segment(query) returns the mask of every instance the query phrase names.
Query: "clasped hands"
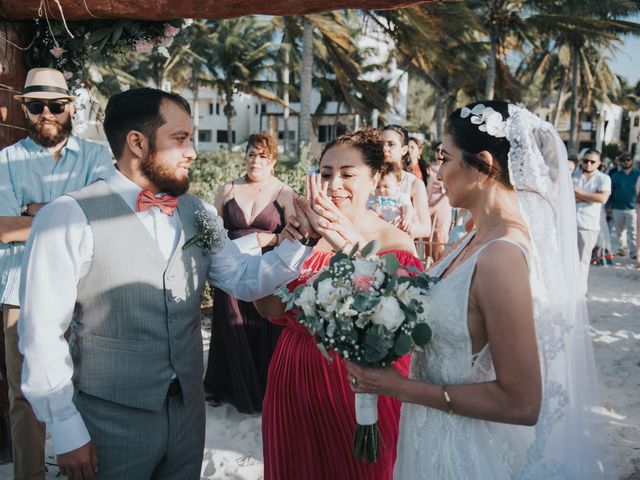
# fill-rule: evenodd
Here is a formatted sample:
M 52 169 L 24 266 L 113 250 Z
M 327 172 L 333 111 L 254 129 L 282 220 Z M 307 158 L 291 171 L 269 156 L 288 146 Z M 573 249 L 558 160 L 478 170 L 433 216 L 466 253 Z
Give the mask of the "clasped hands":
M 281 240 L 288 239 L 293 241 L 308 238 L 323 238 L 334 250 L 343 250 L 351 248 L 357 243 L 364 247 L 365 240 L 349 218 L 339 210 L 328 195 L 328 183 L 322 184 L 320 174 L 307 174 L 305 196 L 297 197 L 294 202 L 295 212 L 295 217 L 291 217 L 280 235 Z

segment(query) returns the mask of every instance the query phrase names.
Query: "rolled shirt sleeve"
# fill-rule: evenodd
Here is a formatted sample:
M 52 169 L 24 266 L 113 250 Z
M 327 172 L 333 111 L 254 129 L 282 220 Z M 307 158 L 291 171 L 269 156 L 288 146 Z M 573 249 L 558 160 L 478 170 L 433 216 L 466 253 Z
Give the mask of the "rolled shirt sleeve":
M 24 248 L 22 244 L 18 245 L 6 244 L 0 243 L 0 303 L 18 305 L 18 281 L 21 258 L 19 254 Z M 21 215 L 21 206 L 14 189 L 11 171 L 9 164 L 9 149 L 3 149 L 0 153 L 0 216 L 12 217 Z
M 237 245 L 233 242 L 227 242 L 222 250 L 212 255 L 209 272 L 209 277 L 213 285 L 223 290 L 232 296 L 245 301 L 252 301 L 272 294 L 276 289 L 297 277 L 304 261 L 310 254 L 311 248 L 303 246 L 298 242 L 286 240 L 273 250 L 261 256 L 253 256 L 241 252 Z
M 244 301 L 252 301 L 270 295 L 281 286 L 298 277 L 302 265 L 311 252 L 312 248 L 303 246 L 300 242 L 284 241 L 271 251 L 261 256 L 255 256 L 253 252 L 258 246 L 256 235 L 246 235 L 245 245 L 237 240 L 229 242 L 226 231 L 223 232 L 227 240 L 221 250 L 211 255 L 211 259 L 208 276 L 212 284 L 234 297 Z M 214 207 L 203 201 L 204 207 L 222 223 Z
M 19 347 L 24 356 L 22 379 L 22 391 L 31 404 L 38 419 L 45 422 L 53 440 L 55 454 L 61 454 L 79 448 L 91 439 L 82 419 L 73 402 L 74 388 L 72 382 L 73 364 L 65 334 L 71 322 L 76 299 L 78 281 L 85 274 L 93 254 L 93 238 L 84 214 L 77 203 L 70 197 L 64 196 L 47 205 L 36 217 L 26 247 L 20 282 L 20 293 L 21 311 L 18 323 Z

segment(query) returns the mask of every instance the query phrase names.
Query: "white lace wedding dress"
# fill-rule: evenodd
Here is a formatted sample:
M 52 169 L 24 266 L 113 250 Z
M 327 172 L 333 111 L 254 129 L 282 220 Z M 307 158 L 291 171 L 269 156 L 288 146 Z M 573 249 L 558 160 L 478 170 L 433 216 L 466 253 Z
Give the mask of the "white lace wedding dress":
M 543 390 L 543 398 L 536 427 L 515 426 L 467 418 L 418 405 L 404 404 L 401 415 L 398 455 L 394 472 L 396 480 L 510 479 L 527 480 L 607 479 L 618 477 L 607 453 L 606 417 L 602 412 L 584 294 L 579 286 L 580 270 L 578 261 L 574 194 L 564 144 L 553 127 L 525 109 L 509 104 L 509 116 L 506 122 L 506 137 L 510 143 L 509 158 L 509 176 L 531 239 L 531 249 L 528 259 Z M 467 325 L 467 315 L 469 288 L 478 255 L 477 251 L 431 289 L 432 307 L 430 319 L 434 335 L 425 351 L 412 356 L 411 377 L 439 384 L 473 383 L 496 380 L 489 346 L 473 357 Z M 428 273 L 439 277 L 469 241 L 470 237 Z
M 469 418 L 406 402 L 401 409 L 400 432 L 394 478 L 402 480 L 432 479 L 436 480 L 463 479 L 479 479 L 492 480 L 512 478 L 523 462 L 526 450 L 533 438 L 535 428 L 510 425 Z M 473 355 L 467 320 L 469 288 L 481 248 L 434 286 L 430 291 L 431 302 L 430 323 L 433 330 L 433 338 L 423 352 L 413 353 L 410 377 L 432 383 L 449 385 L 495 381 L 495 374 L 488 343 L 477 355 Z M 439 277 L 456 257 L 473 235 L 473 233 L 428 273 L 432 276 Z

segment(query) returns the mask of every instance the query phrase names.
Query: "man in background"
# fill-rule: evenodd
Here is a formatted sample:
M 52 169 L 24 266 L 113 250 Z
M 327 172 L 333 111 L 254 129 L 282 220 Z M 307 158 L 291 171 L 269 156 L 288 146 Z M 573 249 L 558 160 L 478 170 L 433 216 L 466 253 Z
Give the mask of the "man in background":
M 45 479 L 44 452 L 45 428 L 36 418 L 31 407 L 23 395 L 20 386 L 23 358 L 18 349 L 17 323 L 20 311 L 18 295 L 22 259 L 25 243 L 29 235 L 33 219 L 45 204 L 67 192 L 73 191 L 111 174 L 114 169 L 109 148 L 98 144 L 82 140 L 72 135 L 72 118 L 75 112 L 75 97 L 71 93 L 61 72 L 48 68 L 35 68 L 28 72 L 23 93 L 15 96 L 27 118 L 29 136 L 0 151 L 0 302 L 2 306 L 7 374 L 9 392 L 14 478 L 18 480 Z
M 590 148 L 584 154 L 580 166 L 574 173 L 573 178 L 577 212 L 578 244 L 581 268 L 583 287 L 586 294 L 588 283 L 589 268 L 591 261 L 592 251 L 597 241 L 600 229 L 600 218 L 603 204 L 607 201 L 611 192 L 611 178 L 598 170 L 601 164 L 601 155 L 599 151 Z
M 606 206 L 611 209 L 612 218 L 618 240 L 619 249 L 618 254 L 622 256 L 628 254 L 633 260 L 637 260 L 637 214 L 636 207 L 638 203 L 638 191 L 640 187 L 640 170 L 633 167 L 633 159 L 629 153 L 624 153 L 619 156 L 619 164 L 620 170 L 611 175 L 612 186 L 610 198 Z

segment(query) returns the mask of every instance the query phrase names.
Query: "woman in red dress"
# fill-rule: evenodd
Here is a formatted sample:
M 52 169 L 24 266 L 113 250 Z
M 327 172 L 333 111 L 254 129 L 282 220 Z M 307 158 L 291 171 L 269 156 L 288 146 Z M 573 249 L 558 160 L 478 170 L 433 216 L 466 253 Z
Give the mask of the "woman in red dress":
M 342 359 L 332 354 L 333 362 L 327 362 L 306 329 L 289 312 L 285 313 L 283 303 L 277 297 L 269 297 L 255 303 L 261 313 L 284 327 L 269 367 L 267 386 L 263 407 L 263 443 L 266 480 L 329 479 L 391 480 L 396 453 L 400 401 L 387 397 L 378 397 L 379 425 L 382 437 L 381 453 L 376 463 L 370 464 L 353 458 L 352 443 L 355 425 L 354 395 L 349 386 L 346 368 Z M 374 191 L 385 156 L 375 135 L 369 132 L 357 132 L 339 137 L 324 148 L 320 161 L 320 179 L 312 178 L 309 182 L 314 213 L 308 206 L 304 206 L 312 227 L 323 235 L 305 264 L 300 278 L 290 284 L 288 288 L 294 288 L 328 263 L 335 250 L 350 249 L 356 242 L 363 246 L 371 240 L 380 241 L 382 253 L 394 253 L 402 264 L 420 268 L 411 237 L 380 218 L 365 206 L 369 195 Z M 409 360 L 408 355 L 396 362 L 396 368 L 406 377 Z M 299 232 L 289 224 L 283 233 L 299 238 Z

